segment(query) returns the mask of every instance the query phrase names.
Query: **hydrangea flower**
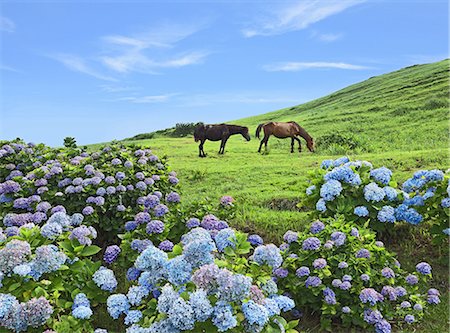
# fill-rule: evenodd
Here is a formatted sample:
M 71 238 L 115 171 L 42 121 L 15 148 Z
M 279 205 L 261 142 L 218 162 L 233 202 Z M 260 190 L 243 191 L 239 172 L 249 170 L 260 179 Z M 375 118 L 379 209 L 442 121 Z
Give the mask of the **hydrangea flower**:
M 370 176 L 378 182 L 385 185 L 388 185 L 391 179 L 392 175 L 392 171 L 384 166 L 377 169 L 374 169 L 370 171 Z
M 206 292 L 202 289 L 197 289 L 195 292 L 191 293 L 189 299 L 189 303 L 193 310 L 196 321 L 203 322 L 209 319 L 213 312 L 213 308 L 207 296 Z
M 290 230 L 289 230 L 284 234 L 283 238 L 287 243 L 291 243 L 297 241 L 298 237 L 298 233 Z
M 360 293 L 359 297 L 362 303 L 368 303 L 373 306 L 377 303 L 383 301 L 384 299 L 383 295 L 379 293 L 375 290 L 372 288 L 364 288 Z
M 115 261 L 116 261 L 121 251 L 120 247 L 116 245 L 111 245 L 106 248 L 103 258 L 104 260 L 107 264 L 111 264 Z
M 318 200 L 316 204 L 316 210 L 320 211 L 321 212 L 325 212 L 327 209 L 325 200 L 322 198 Z
M 316 287 L 322 284 L 322 280 L 319 277 L 315 276 L 310 276 L 306 279 L 305 284 L 305 285 L 308 289 L 308 287 Z
M 263 245 L 264 243 L 263 239 L 259 235 L 255 234 L 251 235 L 249 235 L 247 240 L 251 245 L 256 246 Z
M 336 180 L 332 179 L 322 185 L 320 189 L 320 196 L 326 201 L 331 201 L 335 199 L 341 192 L 342 190 L 342 186 L 340 182 Z
M 370 202 L 379 202 L 383 200 L 385 196 L 385 193 L 382 187 L 381 189 L 377 184 L 372 182 L 365 186 L 363 190 L 364 196 L 365 199 Z
M 107 308 L 108 312 L 113 319 L 118 319 L 121 314 L 127 314 L 130 308 L 130 305 L 126 296 L 122 294 L 113 294 L 115 295 L 110 295 L 107 300 Z
M 426 275 L 431 274 L 432 269 L 430 265 L 429 264 L 425 262 L 422 262 L 416 265 L 416 267 L 417 272 L 419 272 L 421 274 Z
M 320 221 L 316 221 L 312 223 L 310 227 L 310 231 L 312 234 L 316 234 L 320 232 L 325 229 L 325 225 Z
M 112 270 L 108 269 L 107 268 L 102 266 L 93 274 L 93 280 L 95 283 L 100 289 L 112 292 L 117 286 L 117 281 Z
M 259 264 L 262 265 L 266 264 L 272 267 L 272 268 L 276 268 L 280 267 L 283 261 L 279 248 L 272 244 L 266 245 L 261 245 L 256 248 L 253 255 L 253 260 Z
M 321 240 L 315 237 L 309 237 L 303 241 L 302 246 L 303 250 L 311 250 L 309 251 L 317 250 L 320 248 L 321 244 Z

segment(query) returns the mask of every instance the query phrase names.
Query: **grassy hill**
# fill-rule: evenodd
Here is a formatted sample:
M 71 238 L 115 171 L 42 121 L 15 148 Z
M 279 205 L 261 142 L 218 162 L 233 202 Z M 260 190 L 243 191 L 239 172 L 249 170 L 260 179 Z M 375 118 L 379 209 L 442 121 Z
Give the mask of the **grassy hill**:
M 285 121 L 294 120 L 304 127 L 318 141 L 325 136 L 338 133 L 342 137 L 352 139 L 358 144 L 354 149 L 363 152 L 369 152 L 393 150 L 417 150 L 444 147 L 448 142 L 448 117 L 450 88 L 449 83 L 449 72 L 450 60 L 447 59 L 436 63 L 412 66 L 390 73 L 374 77 L 350 86 L 329 95 L 307 103 L 252 117 L 236 120 L 235 122 L 252 128 L 263 122 L 272 121 Z M 340 153 L 338 147 L 330 147 L 325 145 L 325 151 Z
M 223 195 L 230 195 L 235 198 L 238 209 L 233 225 L 245 231 L 260 233 L 267 241 L 279 240 L 287 229 L 302 230 L 309 219 L 307 214 L 296 207 L 308 172 L 318 167 L 323 159 L 332 158 L 347 154 L 353 159 L 362 159 L 370 161 L 377 167 L 384 165 L 394 170 L 397 181 L 402 182 L 418 169 L 431 168 L 446 169 L 450 167 L 448 151 L 449 59 L 432 64 L 418 65 L 369 79 L 308 103 L 252 117 L 229 122 L 249 126 L 253 134 L 260 122 L 294 120 L 301 124 L 320 143 L 317 152 L 290 153 L 290 140 L 269 139 L 269 152 L 262 154 L 257 153 L 259 142 L 256 138 L 247 143 L 241 136 L 232 136 L 228 142 L 225 155 L 218 155 L 219 143 L 206 142 L 205 150 L 208 154 L 207 158 L 198 158 L 198 145 L 192 137 L 172 138 L 157 135 L 150 139 L 129 141 L 149 146 L 158 155 L 167 155 L 172 169 L 176 171 L 181 181 L 181 191 L 183 202 L 197 201 L 206 197 L 217 200 Z M 431 260 L 437 287 L 443 291 L 448 289 L 448 263 L 442 261 L 435 247 L 421 233 L 419 228 L 415 233 L 404 235 L 400 241 L 385 240 L 391 250 L 397 251 L 402 264 L 409 269 L 414 269 L 414 265 L 421 260 Z M 444 332 L 448 330 L 448 292 L 441 303 L 416 331 L 422 332 Z M 308 332 L 317 332 L 317 321 L 307 319 L 302 322 Z

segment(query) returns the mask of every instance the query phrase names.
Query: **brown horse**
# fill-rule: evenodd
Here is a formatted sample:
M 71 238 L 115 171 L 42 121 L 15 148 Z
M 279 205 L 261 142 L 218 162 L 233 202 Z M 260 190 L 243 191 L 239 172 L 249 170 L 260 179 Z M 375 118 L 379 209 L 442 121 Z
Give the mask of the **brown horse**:
M 301 152 L 301 144 L 300 139 L 296 136 L 300 136 L 306 140 L 307 146 L 310 151 L 314 153 L 314 141 L 312 137 L 299 125 L 293 121 L 288 122 L 270 122 L 261 124 L 257 127 L 256 134 L 257 138 L 260 138 L 260 132 L 262 128 L 264 132 L 264 137 L 261 141 L 258 152 L 261 152 L 262 145 L 265 144 L 265 148 L 267 151 L 267 143 L 270 136 L 273 135 L 278 138 L 291 138 L 291 154 L 294 150 L 294 140 L 298 141 L 299 147 L 299 152 Z
M 221 145 L 219 150 L 219 154 L 224 154 L 225 146 L 227 141 L 231 135 L 240 134 L 248 141 L 250 141 L 250 137 L 248 127 L 245 127 L 236 125 L 220 124 L 206 125 L 200 122 L 195 129 L 194 134 L 195 143 L 196 142 L 200 141 L 199 148 L 199 157 L 207 157 L 203 149 L 204 142 L 207 140 L 214 141 L 221 141 Z

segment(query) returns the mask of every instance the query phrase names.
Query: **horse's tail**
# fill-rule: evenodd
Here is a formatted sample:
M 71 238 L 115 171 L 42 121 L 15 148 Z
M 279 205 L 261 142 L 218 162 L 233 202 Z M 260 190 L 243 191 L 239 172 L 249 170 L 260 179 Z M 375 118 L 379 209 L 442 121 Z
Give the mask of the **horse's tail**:
M 201 123 L 198 123 L 194 131 L 194 138 L 195 142 L 198 142 L 200 140 L 200 136 L 204 131 L 204 127 L 205 129 L 204 123 L 200 122 Z
M 259 140 L 260 137 L 260 134 L 261 130 L 264 125 L 263 123 L 261 124 L 259 124 L 256 130 L 256 136 Z

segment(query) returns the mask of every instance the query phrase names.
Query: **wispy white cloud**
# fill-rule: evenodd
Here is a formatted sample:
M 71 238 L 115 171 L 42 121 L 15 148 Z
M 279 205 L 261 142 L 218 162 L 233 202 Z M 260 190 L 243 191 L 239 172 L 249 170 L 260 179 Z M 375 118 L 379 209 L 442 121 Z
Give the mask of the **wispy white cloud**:
M 321 33 L 317 31 L 313 31 L 311 34 L 311 37 L 320 41 L 325 42 L 333 42 L 342 38 L 344 34 L 340 33 Z
M 22 73 L 21 71 L 13 67 L 1 64 L 0 65 L 0 70 L 2 71 L 6 71 L 18 73 Z
M 309 69 L 336 69 L 355 70 L 359 70 L 372 69 L 372 67 L 351 64 L 347 63 L 339 62 L 281 62 L 279 63 L 271 64 L 263 66 L 263 69 L 270 72 L 275 72 L 279 71 L 286 72 L 292 72 L 304 70 Z
M 284 93 L 262 92 L 244 92 L 236 93 L 231 92 L 229 93 L 192 94 L 180 96 L 178 100 L 180 103 L 176 106 L 183 107 L 196 107 L 221 104 L 270 104 L 268 105 L 291 103 L 300 103 L 298 96 L 283 94 Z
M 0 31 L 10 32 L 14 32 L 16 27 L 15 23 L 10 19 L 6 17 L 2 16 L 0 16 Z
M 90 67 L 83 58 L 74 55 L 68 54 L 57 54 L 49 56 L 49 57 L 61 63 L 69 69 L 73 71 L 79 72 L 102 80 L 109 81 L 117 81 L 115 78 L 101 74 L 96 70 Z
M 332 0 L 328 1 L 320 0 L 308 0 L 304 1 L 298 1 L 294 4 L 290 3 L 286 6 L 273 10 L 256 19 L 257 21 L 250 27 L 241 31 L 245 37 L 278 35 L 283 33 L 305 29 L 311 25 L 333 15 L 335 15 L 349 8 L 364 2 L 366 0 Z
M 107 55 L 100 57 L 101 63 L 109 69 L 118 73 L 140 72 L 154 74 L 158 74 L 158 70 L 162 68 L 176 68 L 200 63 L 209 55 L 209 51 L 187 51 L 175 54 L 168 51 L 175 48 L 177 43 L 197 32 L 200 27 L 192 26 L 165 25 L 151 31 L 131 36 L 117 35 L 106 36 L 102 38 Z M 153 55 L 149 55 L 151 49 Z
M 141 90 L 137 87 L 133 86 L 126 86 L 114 84 L 103 84 L 98 86 L 103 92 L 111 93 L 128 92 L 132 91 Z
M 173 96 L 178 95 L 176 94 L 163 94 L 161 95 L 157 95 L 137 96 L 132 96 L 122 97 L 115 100 L 116 101 L 127 101 L 133 103 L 139 104 L 143 104 L 160 103 L 169 101 L 169 99 Z
M 177 68 L 201 63 L 211 52 L 204 50 L 179 50 L 178 42 L 197 32 L 202 27 L 200 23 L 196 25 L 163 25 L 143 33 L 130 35 L 121 35 L 117 34 L 100 37 L 100 43 L 96 51 L 97 55 L 91 55 L 87 57 L 76 56 L 71 54 L 58 54 L 50 56 L 72 70 L 86 74 L 101 80 L 110 81 L 116 81 L 119 74 L 123 75 L 135 72 L 149 74 L 160 74 L 160 70 L 164 68 Z

